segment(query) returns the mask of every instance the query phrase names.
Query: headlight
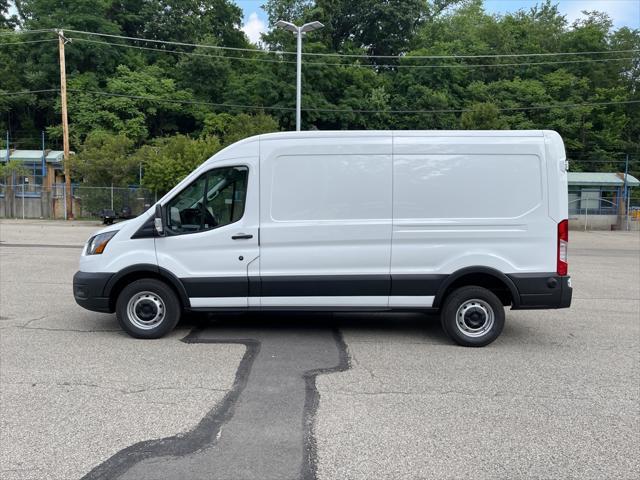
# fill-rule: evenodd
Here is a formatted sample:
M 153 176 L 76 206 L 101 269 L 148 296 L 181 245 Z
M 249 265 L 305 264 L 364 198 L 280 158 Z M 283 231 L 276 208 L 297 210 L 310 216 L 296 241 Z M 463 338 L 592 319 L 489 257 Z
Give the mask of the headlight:
M 108 243 L 113 237 L 117 233 L 117 229 L 116 231 L 111 231 L 99 234 L 89 239 L 87 243 L 86 251 L 86 255 L 102 254 L 105 248 Z

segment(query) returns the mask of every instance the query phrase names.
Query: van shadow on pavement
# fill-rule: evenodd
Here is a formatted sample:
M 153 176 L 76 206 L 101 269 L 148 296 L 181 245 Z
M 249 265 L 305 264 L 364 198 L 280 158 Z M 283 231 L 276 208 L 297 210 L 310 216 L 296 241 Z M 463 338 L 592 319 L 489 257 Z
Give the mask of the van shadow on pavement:
M 406 330 L 413 332 L 440 329 L 436 322 L 423 315 L 383 315 L 379 314 L 355 315 L 293 313 L 281 314 L 246 314 L 215 316 L 215 323 L 201 317 L 187 318 L 195 327 L 182 341 L 188 343 L 240 343 L 247 347 L 238 369 L 233 386 L 221 402 L 206 415 L 193 430 L 180 435 L 137 443 L 120 451 L 87 474 L 84 479 L 201 479 L 316 479 L 316 451 L 312 428 L 319 400 L 315 379 L 318 374 L 344 371 L 350 367 L 347 348 L 337 327 L 364 328 L 380 334 L 382 329 L 396 332 Z

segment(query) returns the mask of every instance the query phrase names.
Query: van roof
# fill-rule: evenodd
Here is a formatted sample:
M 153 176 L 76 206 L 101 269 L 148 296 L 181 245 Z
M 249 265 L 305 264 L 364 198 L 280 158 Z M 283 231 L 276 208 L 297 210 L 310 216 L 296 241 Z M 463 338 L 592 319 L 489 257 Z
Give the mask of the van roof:
M 544 137 L 545 130 L 330 130 L 324 131 L 314 130 L 297 132 L 293 131 L 271 133 L 260 135 L 260 140 L 278 140 L 290 138 L 311 138 L 334 137 L 338 135 L 345 137 L 382 137 L 386 136 L 403 137 L 423 137 L 427 136 L 432 137 Z

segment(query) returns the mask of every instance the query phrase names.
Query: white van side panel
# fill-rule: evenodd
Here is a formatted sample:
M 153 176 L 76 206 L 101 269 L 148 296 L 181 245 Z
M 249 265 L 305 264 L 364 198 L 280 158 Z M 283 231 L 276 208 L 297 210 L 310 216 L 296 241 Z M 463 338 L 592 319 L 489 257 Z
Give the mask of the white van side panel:
M 479 266 L 494 268 L 504 273 L 535 272 L 553 272 L 555 268 L 555 247 L 556 224 L 548 215 L 547 171 L 544 142 L 541 134 L 518 137 L 512 134 L 501 137 L 494 132 L 491 136 L 472 135 L 466 136 L 405 135 L 401 132 L 394 132 L 394 200 L 391 274 L 449 274 L 466 267 Z
M 390 131 L 386 135 L 350 136 L 337 135 L 333 138 L 318 137 L 283 141 L 278 139 L 261 141 L 260 264 L 263 290 L 268 291 L 269 277 L 279 276 L 350 275 L 389 275 L 392 202 L 391 191 L 392 164 Z

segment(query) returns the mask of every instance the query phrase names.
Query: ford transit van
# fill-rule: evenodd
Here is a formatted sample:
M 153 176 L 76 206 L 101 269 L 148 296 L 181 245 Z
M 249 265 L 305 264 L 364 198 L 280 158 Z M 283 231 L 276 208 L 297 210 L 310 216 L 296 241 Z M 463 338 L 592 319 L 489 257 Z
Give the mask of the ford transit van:
M 505 306 L 514 309 L 566 308 L 570 306 L 572 291 L 567 262 L 568 232 L 567 164 L 562 138 L 554 131 L 316 131 L 266 134 L 239 141 L 209 158 L 141 216 L 100 230 L 86 242 L 73 283 L 76 303 L 90 310 L 115 313 L 122 328 L 136 338 L 158 338 L 173 330 L 183 311 L 268 310 L 413 310 L 439 312 L 444 330 L 459 345 L 484 346 L 499 336 L 505 321 Z

